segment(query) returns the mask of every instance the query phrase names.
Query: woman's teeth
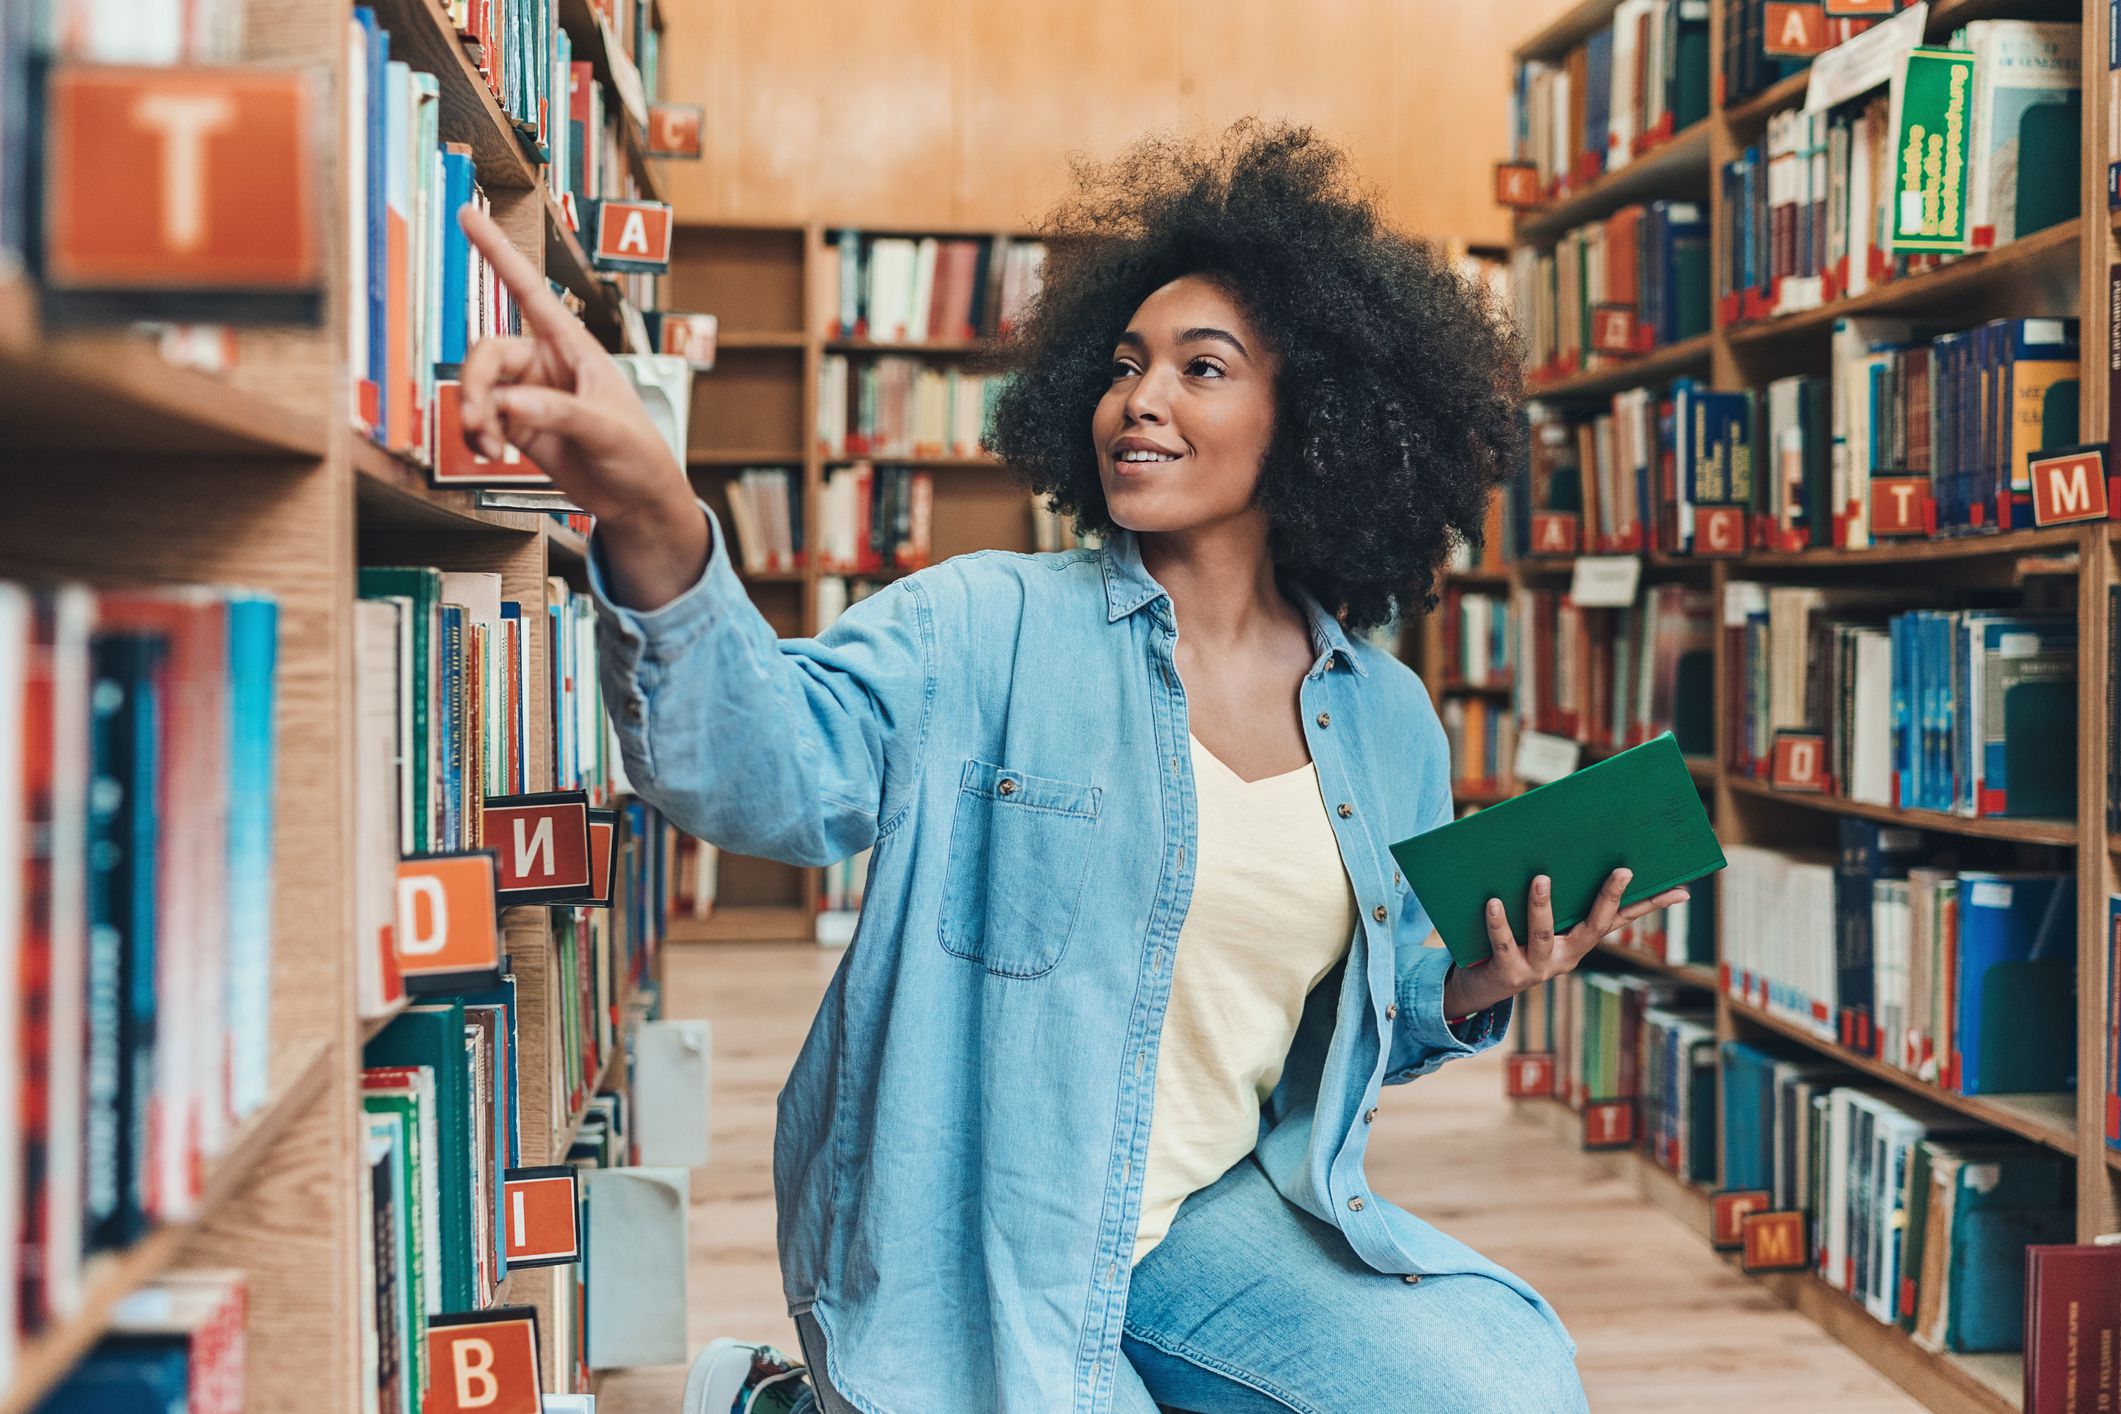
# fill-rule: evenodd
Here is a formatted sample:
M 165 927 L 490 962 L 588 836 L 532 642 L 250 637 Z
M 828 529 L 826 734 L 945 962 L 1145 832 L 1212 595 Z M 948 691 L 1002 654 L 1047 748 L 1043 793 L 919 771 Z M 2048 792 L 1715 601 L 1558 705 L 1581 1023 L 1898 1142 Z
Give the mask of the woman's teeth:
M 1123 462 L 1163 462 L 1177 459 L 1176 454 L 1147 451 L 1127 451 L 1119 454 L 1117 460 Z

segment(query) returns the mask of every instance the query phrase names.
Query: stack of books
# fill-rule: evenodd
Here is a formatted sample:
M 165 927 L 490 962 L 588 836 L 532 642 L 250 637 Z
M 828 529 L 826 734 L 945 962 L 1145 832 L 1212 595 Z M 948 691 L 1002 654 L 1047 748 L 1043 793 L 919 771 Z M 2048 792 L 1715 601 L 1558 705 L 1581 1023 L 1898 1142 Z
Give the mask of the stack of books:
M 824 294 L 824 308 L 830 312 L 829 337 L 889 343 L 946 342 L 990 338 L 1007 333 L 1040 287 L 1046 253 L 1042 242 L 1001 235 L 989 237 L 886 236 L 841 229 L 828 236 L 837 258 L 827 263 L 831 284 Z
M 1616 170 L 1708 116 L 1708 12 L 1705 0 L 1619 0 L 1609 26 L 1596 30 L 1558 62 L 1535 60 L 1520 64 L 1511 97 L 1512 160 L 1537 166 L 1542 195 L 1550 200 Z
M 1709 234 L 1705 211 L 1693 202 L 1662 200 L 1624 207 L 1609 217 L 1565 233 L 1549 251 L 1519 246 L 1512 258 L 1512 286 L 1518 324 L 1528 342 L 1527 362 L 1533 384 L 1621 364 L 1628 358 L 1708 332 L 1711 322 Z M 1627 339 L 1614 343 L 1602 338 L 1597 321 L 1600 306 L 1625 305 Z
M 1616 609 L 1579 607 L 1564 590 L 1520 587 L 1513 592 L 1511 620 L 1516 637 L 1514 699 L 1518 720 L 1535 730 L 1578 740 L 1594 750 L 1609 751 L 1635 745 L 1670 730 L 1688 755 L 1707 755 L 1713 750 L 1714 612 L 1709 591 L 1674 583 L 1648 586 L 1634 605 Z
M 969 458 L 979 455 L 1002 379 L 897 355 L 851 360 L 844 354 L 826 354 L 821 362 L 816 437 L 826 457 L 877 456 Z

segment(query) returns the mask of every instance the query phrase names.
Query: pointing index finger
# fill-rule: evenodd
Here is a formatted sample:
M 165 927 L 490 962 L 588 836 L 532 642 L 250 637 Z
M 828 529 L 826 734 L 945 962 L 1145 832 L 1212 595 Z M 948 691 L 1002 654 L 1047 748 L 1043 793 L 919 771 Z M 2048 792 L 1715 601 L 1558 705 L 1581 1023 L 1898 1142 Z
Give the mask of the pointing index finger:
M 492 265 L 498 278 L 514 297 L 523 316 L 544 340 L 564 345 L 588 334 L 549 288 L 543 276 L 524 255 L 513 246 L 497 224 L 477 207 L 467 204 L 459 208 L 458 221 L 468 238 Z

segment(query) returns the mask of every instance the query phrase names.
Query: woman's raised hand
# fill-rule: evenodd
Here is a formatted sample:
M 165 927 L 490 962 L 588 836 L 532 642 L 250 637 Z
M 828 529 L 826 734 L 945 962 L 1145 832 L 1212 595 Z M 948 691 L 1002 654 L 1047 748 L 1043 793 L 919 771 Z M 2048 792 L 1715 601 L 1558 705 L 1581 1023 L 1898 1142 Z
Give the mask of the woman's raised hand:
M 599 538 L 616 598 L 636 608 L 654 607 L 676 596 L 698 578 L 711 546 L 706 519 L 698 513 L 686 476 L 641 404 L 631 382 L 596 340 L 549 289 L 542 275 L 485 214 L 468 205 L 459 210 L 459 223 L 516 301 L 526 331 L 523 336 L 483 338 L 469 350 L 460 378 L 463 434 L 472 450 L 491 459 L 501 457 L 509 443 L 517 447 L 577 505 L 597 518 Z
M 1543 874 L 1532 881 L 1527 908 L 1528 937 L 1521 942 L 1513 935 L 1501 899 L 1490 899 L 1484 917 L 1493 955 L 1489 961 L 1470 969 L 1451 968 L 1445 985 L 1445 1009 L 1448 1016 L 1469 1015 L 1574 969 L 1602 938 L 1649 913 L 1689 898 L 1686 888 L 1674 888 L 1623 908 L 1621 901 L 1633 872 L 1618 868 L 1608 877 L 1586 919 L 1565 933 L 1555 933 L 1550 879 Z

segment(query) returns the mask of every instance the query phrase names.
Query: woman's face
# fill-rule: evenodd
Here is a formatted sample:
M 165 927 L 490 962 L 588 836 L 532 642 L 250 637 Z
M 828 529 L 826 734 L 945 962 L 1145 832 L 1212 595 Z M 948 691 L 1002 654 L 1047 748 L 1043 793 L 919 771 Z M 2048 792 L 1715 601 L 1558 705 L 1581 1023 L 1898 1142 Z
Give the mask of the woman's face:
M 1187 275 L 1165 285 L 1145 299 L 1114 346 L 1110 384 L 1093 413 L 1091 430 L 1106 498 L 1114 523 L 1138 532 L 1191 529 L 1248 512 L 1273 430 L 1276 359 L 1235 301 L 1210 279 Z

